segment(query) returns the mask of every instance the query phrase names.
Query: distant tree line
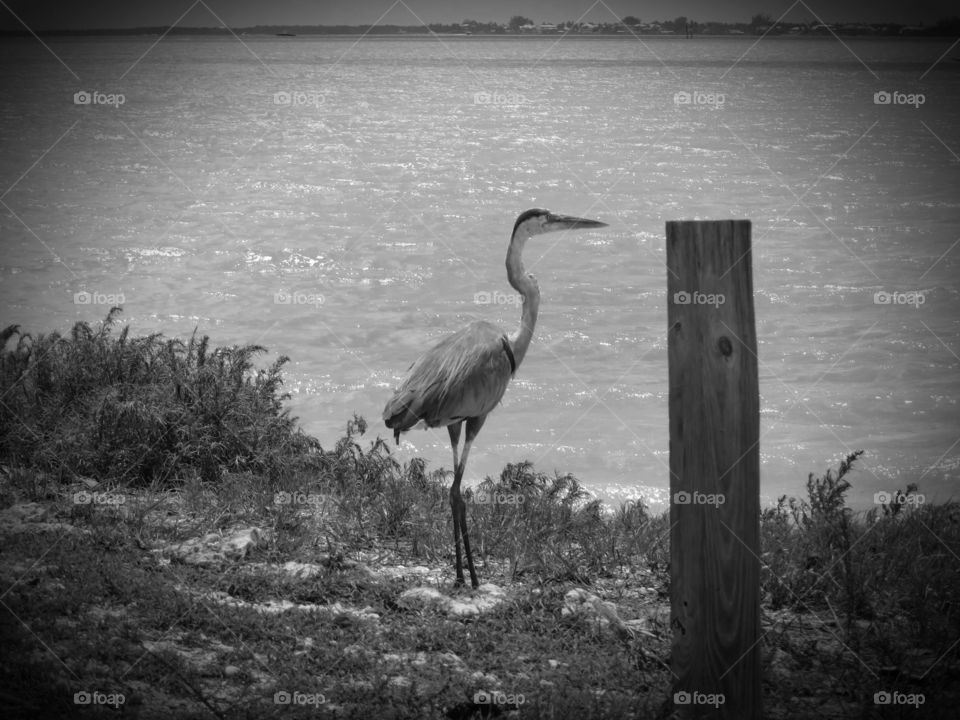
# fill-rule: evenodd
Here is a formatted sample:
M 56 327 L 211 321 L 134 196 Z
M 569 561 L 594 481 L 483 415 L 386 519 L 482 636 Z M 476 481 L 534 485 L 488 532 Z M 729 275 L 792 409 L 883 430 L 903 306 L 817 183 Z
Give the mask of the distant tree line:
M 618 22 L 591 23 L 568 20 L 557 23 L 543 21 L 539 23 L 520 15 L 513 16 L 507 24 L 466 19 L 458 23 L 432 23 L 424 25 L 307 25 L 287 26 L 261 25 L 241 28 L 165 26 L 115 29 L 61 30 L 38 31 L 37 35 L 162 35 L 223 35 L 238 34 L 261 35 L 412 35 L 436 34 L 454 35 L 538 35 L 542 34 L 653 35 L 815 35 L 960 36 L 960 16 L 939 19 L 935 24 L 913 26 L 895 23 L 834 23 L 775 21 L 765 14 L 756 14 L 749 22 L 729 23 L 712 21 L 702 22 L 681 16 L 671 20 L 645 22 L 631 14 Z M 33 34 L 26 30 L 0 31 L 3 36 L 27 36 Z

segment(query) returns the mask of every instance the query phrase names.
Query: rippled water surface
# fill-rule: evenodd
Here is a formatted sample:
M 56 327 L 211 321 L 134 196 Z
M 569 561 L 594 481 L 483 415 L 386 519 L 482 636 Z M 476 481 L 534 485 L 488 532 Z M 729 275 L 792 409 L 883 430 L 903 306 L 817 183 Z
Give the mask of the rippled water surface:
M 124 315 L 137 331 L 184 335 L 197 326 L 220 344 L 257 342 L 289 357 L 288 390 L 306 429 L 331 445 L 355 410 L 386 436 L 378 415 L 396 382 L 421 349 L 474 318 L 488 318 L 513 330 L 520 314 L 502 268 L 509 233 L 517 213 L 536 206 L 605 220 L 610 229 L 544 236 L 529 243 L 527 262 L 544 292 L 541 317 L 530 353 L 471 453 L 470 482 L 525 457 L 542 469 L 570 471 L 606 499 L 638 496 L 662 502 L 668 488 L 665 219 L 751 218 L 762 395 L 761 440 L 764 500 L 802 491 L 808 471 L 821 471 L 851 449 L 866 449 L 851 495 L 863 507 L 876 491 L 916 482 L 931 495 L 949 497 L 957 474 L 960 235 L 960 63 L 940 59 L 949 42 L 767 39 L 709 40 L 242 38 L 136 38 L 101 40 L 8 41 L 0 47 L 5 102 L 0 108 L 3 322 L 48 331 L 103 317 L 106 306 L 74 304 L 74 294 L 86 289 L 96 301 L 122 294 Z M 398 454 L 450 465 L 445 431 L 413 431 Z M 879 91 L 923 94 L 923 105 L 875 104 Z M 913 292 L 912 305 L 877 304 L 875 294 Z M 74 92 L 101 92 L 90 105 L 74 104 Z M 112 94 L 125 96 L 119 107 L 96 103 Z

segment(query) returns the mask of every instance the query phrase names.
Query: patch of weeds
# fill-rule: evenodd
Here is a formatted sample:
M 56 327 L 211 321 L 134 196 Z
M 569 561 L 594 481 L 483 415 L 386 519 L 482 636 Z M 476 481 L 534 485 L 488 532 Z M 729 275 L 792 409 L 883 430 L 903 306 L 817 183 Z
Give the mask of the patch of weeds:
M 481 558 L 497 557 L 509 560 L 512 579 L 529 576 L 545 581 L 589 584 L 593 577 L 610 575 L 613 571 L 637 562 L 652 547 L 651 522 L 642 503 L 636 503 L 611 515 L 604 512 L 599 501 L 591 497 L 573 475 L 556 473 L 551 477 L 534 469 L 531 462 L 506 465 L 497 482 L 489 478 L 464 494 L 469 507 L 468 525 Z
M 0 454 L 13 466 L 30 467 L 68 481 L 80 475 L 100 480 L 114 478 L 130 484 L 175 480 L 193 470 L 206 481 L 219 481 L 224 471 L 255 472 L 273 481 L 312 465 L 312 456 L 319 448 L 317 441 L 302 433 L 283 405 L 288 396 L 280 393 L 282 368 L 289 358 L 281 357 L 266 369 L 254 370 L 253 358 L 266 350 L 257 345 L 211 348 L 208 337 L 195 334 L 186 342 L 157 334 L 131 338 L 129 325 L 114 335 L 119 308 L 112 308 L 98 329 L 79 321 L 65 338 L 57 332 L 35 336 L 11 325 L 0 334 L 0 394 L 6 399 L 0 407 Z

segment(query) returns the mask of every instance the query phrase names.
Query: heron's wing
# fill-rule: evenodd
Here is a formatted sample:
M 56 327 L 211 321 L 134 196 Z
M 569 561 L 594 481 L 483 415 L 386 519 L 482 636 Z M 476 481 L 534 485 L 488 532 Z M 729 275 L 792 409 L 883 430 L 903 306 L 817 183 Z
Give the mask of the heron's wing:
M 431 427 L 441 427 L 469 417 L 479 417 L 488 414 L 502 398 L 515 366 L 509 344 L 503 332 L 488 322 L 479 321 L 446 338 L 425 353 L 414 363 L 403 382 L 385 408 L 383 416 L 388 427 L 400 431 L 409 429 L 422 419 Z

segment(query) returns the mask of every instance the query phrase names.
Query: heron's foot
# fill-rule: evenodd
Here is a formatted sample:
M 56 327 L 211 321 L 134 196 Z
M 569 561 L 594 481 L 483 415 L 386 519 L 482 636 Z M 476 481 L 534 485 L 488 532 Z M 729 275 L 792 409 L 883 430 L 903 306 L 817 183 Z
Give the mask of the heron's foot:
M 457 590 L 464 589 L 466 585 L 465 577 L 459 575 L 455 581 L 454 585 Z M 472 576 L 470 585 L 472 590 L 475 590 L 479 588 L 479 583 L 477 577 Z

